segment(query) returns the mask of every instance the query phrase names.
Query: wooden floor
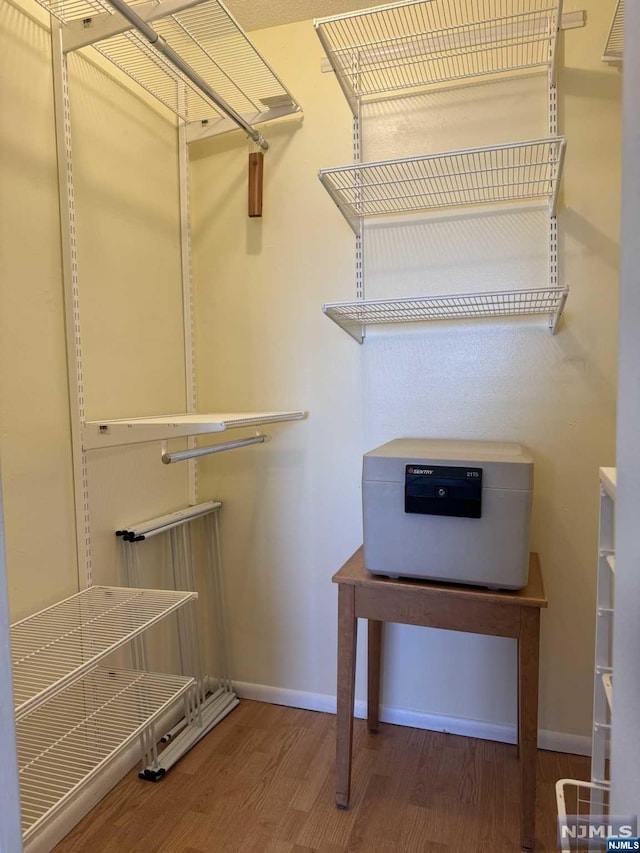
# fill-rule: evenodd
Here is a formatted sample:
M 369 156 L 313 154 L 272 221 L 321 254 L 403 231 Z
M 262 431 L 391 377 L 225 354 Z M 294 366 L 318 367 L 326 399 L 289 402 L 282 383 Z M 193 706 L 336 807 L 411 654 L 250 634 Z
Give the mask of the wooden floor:
M 355 722 L 352 800 L 349 811 L 335 809 L 333 774 L 335 716 L 245 701 L 235 710 L 157 784 L 140 781 L 132 772 L 55 848 L 55 853 L 94 851 L 102 853 L 227 853 L 339 853 L 345 851 L 376 853 L 513 853 L 519 849 L 517 758 L 514 746 L 383 724 L 377 736 L 367 733 L 364 721 Z M 586 758 L 542 751 L 538 752 L 538 853 L 557 853 L 554 781 L 562 777 L 587 778 L 590 766 Z

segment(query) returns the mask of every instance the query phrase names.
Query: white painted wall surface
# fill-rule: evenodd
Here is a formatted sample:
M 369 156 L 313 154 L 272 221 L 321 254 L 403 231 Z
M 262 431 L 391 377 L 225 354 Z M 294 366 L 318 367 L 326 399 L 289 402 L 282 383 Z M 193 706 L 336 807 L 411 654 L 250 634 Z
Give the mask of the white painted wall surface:
M 640 116 L 638 112 L 638 94 L 640 90 L 640 53 L 637 40 L 640 36 L 640 4 L 628 3 L 625 10 L 623 157 L 621 284 L 620 315 L 620 372 L 619 383 L 616 524 L 616 573 L 613 660 L 615 690 L 613 707 L 611 775 L 612 783 L 612 810 L 619 814 L 640 814 L 640 735 L 638 725 L 638 710 L 640 706 L 640 623 L 638 616 L 640 601 L 640 576 L 638 569 L 640 554 L 640 530 L 638 524 L 638 508 L 640 501 L 640 456 L 638 452 L 638 436 L 640 432 L 640 342 L 638 335 L 640 312 L 638 221 L 640 210 Z
M 354 237 L 316 179 L 317 169 L 351 162 L 351 118 L 334 77 L 320 73 L 321 48 L 309 22 L 254 33 L 255 39 L 305 107 L 304 124 L 286 123 L 269 130 L 263 221 L 246 219 L 246 144 L 233 136 L 192 146 L 194 266 L 197 291 L 199 396 L 202 403 L 216 407 L 302 407 L 310 412 L 308 421 L 273 429 L 273 443 L 201 462 L 202 496 L 223 499 L 224 555 L 229 599 L 234 675 L 250 691 L 255 684 L 318 697 L 335 693 L 335 596 L 330 577 L 361 541 L 360 478 L 362 452 L 401 435 L 521 441 L 532 450 L 536 462 L 532 547 L 540 552 L 551 605 L 542 622 L 541 729 L 575 736 L 578 749 L 590 732 L 598 467 L 614 460 L 619 158 L 619 74 L 600 62 L 610 11 L 592 0 L 567 4 L 569 9 L 587 8 L 588 27 L 566 33 L 560 72 L 561 131 L 569 138 L 560 220 L 562 272 L 572 289 L 560 335 L 551 338 L 542 321 L 444 325 L 373 333 L 362 349 L 321 315 L 321 303 L 354 296 Z M 547 284 L 544 216 L 530 213 L 447 221 L 426 230 L 411 223 L 370 231 L 368 294 L 461 290 Z M 482 721 L 495 731 L 512 731 L 515 720 L 515 648 L 509 641 L 396 626 L 387 633 L 384 704 L 406 711 Z M 378 123 L 381 143 L 365 142 L 365 157 L 385 156 L 405 138 L 403 154 L 546 135 L 544 86 L 521 82 L 414 100 L 409 111 L 391 103 L 368 113 L 365 124 Z M 358 696 L 364 696 L 361 666 Z

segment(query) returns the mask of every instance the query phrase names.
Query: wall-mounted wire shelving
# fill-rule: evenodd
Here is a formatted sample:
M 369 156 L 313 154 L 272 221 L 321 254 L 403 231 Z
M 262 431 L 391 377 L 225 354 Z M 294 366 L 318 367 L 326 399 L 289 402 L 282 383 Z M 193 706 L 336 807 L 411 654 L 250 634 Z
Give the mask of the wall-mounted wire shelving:
M 602 59 L 606 62 L 615 63 L 622 63 L 624 50 L 624 0 L 617 0 L 606 43 Z
M 78 678 L 92 666 L 124 644 L 129 642 L 174 611 L 196 598 L 198 593 L 94 586 L 72 596 L 11 626 L 11 648 L 13 668 L 15 711 L 18 720 Z
M 449 208 L 547 199 L 552 216 L 555 212 L 567 140 L 560 137 L 478 148 L 321 170 L 319 176 L 323 185 L 355 233 L 359 234 L 360 222 L 366 218 Z
M 610 789 L 609 759 L 613 698 L 613 622 L 615 612 L 615 560 L 610 559 L 615 556 L 615 509 L 617 473 L 615 468 L 604 467 L 599 470 L 600 490 L 595 647 L 591 757 L 591 781 L 587 782 L 571 779 L 562 779 L 557 782 L 556 793 L 560 829 L 569 816 L 573 824 L 574 836 L 561 837 L 561 848 L 564 853 L 583 850 L 593 851 L 602 848 L 596 839 L 589 836 L 589 821 L 593 816 L 599 824 L 609 813 Z
M 16 734 L 20 779 L 23 840 L 27 842 L 43 823 L 51 818 L 94 776 L 141 735 L 194 686 L 194 679 L 181 676 L 96 667 L 42 706 L 28 713 L 17 723 Z
M 134 2 L 127 4 L 141 20 L 148 24 L 215 93 L 250 125 L 300 112 L 300 107 L 291 93 L 267 63 L 223 4 L 217 0 L 184 1 L 167 0 L 163 2 Z M 60 21 L 63 50 L 67 52 L 90 45 L 191 127 L 196 138 L 203 135 L 209 136 L 235 129 L 238 125 L 187 75 L 163 54 L 158 43 L 154 46 L 105 0 L 37 0 L 47 11 Z
M 315 20 L 315 28 L 354 115 L 358 104 L 392 93 L 400 93 L 435 84 L 461 82 L 487 75 L 524 72 L 543 65 L 553 69 L 561 4 L 558 0 L 422 0 L 422 2 L 402 2 L 363 11 Z
M 173 414 L 150 417 L 94 421 L 85 422 L 83 430 L 83 446 L 85 450 L 158 440 L 165 441 L 174 438 L 188 437 L 221 432 L 225 430 L 304 419 L 305 415 L 304 411 L 286 411 L 280 412 L 193 414 Z
M 558 232 L 555 218 L 567 140 L 558 135 L 555 78 L 558 34 L 562 15 L 562 0 L 407 0 L 397 3 L 316 20 L 314 26 L 354 116 L 354 165 L 321 170 L 318 177 L 356 236 L 356 301 L 325 303 L 323 312 L 361 344 L 364 340 L 367 326 L 432 320 L 483 318 L 547 313 L 551 332 L 555 332 L 569 292 L 558 281 Z M 482 293 L 419 296 L 411 298 L 365 299 L 366 222 L 374 218 L 449 211 L 455 208 L 483 208 L 493 204 L 526 205 L 544 200 L 549 204 L 549 287 Z M 547 69 L 549 134 L 546 138 L 375 162 L 361 162 L 360 123 L 364 104 L 442 85 L 462 86 L 483 77 L 490 81 L 498 75 L 518 76 L 540 67 Z
M 367 326 L 440 320 L 481 319 L 522 315 L 549 314 L 549 325 L 552 331 L 559 320 L 568 292 L 556 288 L 517 290 L 378 300 L 363 300 L 341 303 L 328 303 L 323 306 L 324 313 L 361 344 L 363 340 L 363 331 Z

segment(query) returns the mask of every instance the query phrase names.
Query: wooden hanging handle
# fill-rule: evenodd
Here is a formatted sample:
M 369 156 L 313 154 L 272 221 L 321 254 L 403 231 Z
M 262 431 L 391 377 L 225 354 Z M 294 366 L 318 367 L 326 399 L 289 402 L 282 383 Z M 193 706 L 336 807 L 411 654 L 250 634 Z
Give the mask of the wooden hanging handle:
M 263 204 L 263 180 L 264 156 L 262 152 L 249 153 L 248 197 L 248 213 L 249 217 L 261 217 Z

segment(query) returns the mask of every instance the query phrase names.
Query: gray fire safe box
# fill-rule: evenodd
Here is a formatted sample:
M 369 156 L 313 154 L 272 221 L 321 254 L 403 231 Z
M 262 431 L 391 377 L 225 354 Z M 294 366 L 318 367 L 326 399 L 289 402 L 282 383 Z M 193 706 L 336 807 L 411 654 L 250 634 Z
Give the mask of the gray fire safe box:
M 395 577 L 419 578 L 506 589 L 520 589 L 528 584 L 529 534 L 533 480 L 533 460 L 524 448 L 517 444 L 508 443 L 419 439 L 397 439 L 365 454 L 363 460 L 363 518 L 365 566 L 370 572 Z

